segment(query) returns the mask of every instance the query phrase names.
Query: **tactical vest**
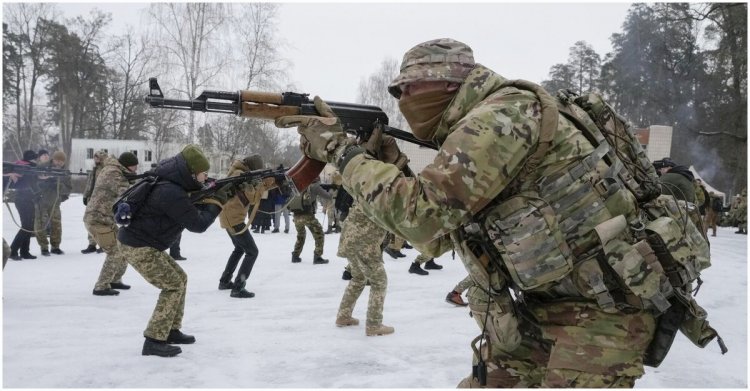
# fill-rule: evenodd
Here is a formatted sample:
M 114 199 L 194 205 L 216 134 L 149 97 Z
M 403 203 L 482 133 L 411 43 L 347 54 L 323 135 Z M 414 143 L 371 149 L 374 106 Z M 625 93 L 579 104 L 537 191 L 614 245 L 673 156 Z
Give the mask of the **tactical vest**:
M 315 202 L 316 200 L 314 196 L 310 192 L 309 188 L 297 195 L 290 201 L 287 207 L 291 211 L 297 213 L 314 213 Z
M 696 344 L 702 347 L 717 335 L 705 320 L 705 311 L 697 305 L 690 294 L 693 282 L 698 280 L 699 272 L 710 265 L 707 239 L 689 216 L 698 212 L 692 204 L 678 203 L 673 197 L 661 196 L 656 172 L 626 122 L 598 95 L 577 96 L 567 91 L 559 93 L 556 100 L 534 83 L 517 80 L 509 81 L 505 85 L 534 92 L 541 102 L 542 112 L 539 141 L 520 173 L 503 192 L 458 233 L 464 251 L 480 268 L 469 266 L 470 270 L 484 269 L 486 273 L 474 273 L 475 282 L 491 293 L 502 289 L 503 280 L 509 280 L 518 297 L 542 300 L 569 298 L 585 298 L 596 302 L 603 312 L 647 310 L 657 315 L 672 314 L 657 332 L 656 344 L 645 363 L 656 367 L 665 356 L 677 330 L 692 321 L 694 330 L 685 334 Z M 550 147 L 558 121 L 558 115 L 562 115 L 576 126 L 594 146 L 594 151 L 582 160 L 552 175 L 540 176 L 535 169 Z M 675 321 L 680 315 L 693 320 Z

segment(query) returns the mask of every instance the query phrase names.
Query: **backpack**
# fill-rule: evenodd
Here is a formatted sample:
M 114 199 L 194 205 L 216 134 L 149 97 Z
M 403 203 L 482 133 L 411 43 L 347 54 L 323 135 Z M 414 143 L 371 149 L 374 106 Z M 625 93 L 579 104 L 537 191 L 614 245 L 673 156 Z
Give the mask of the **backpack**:
M 722 198 L 715 197 L 717 198 L 713 198 L 711 202 L 712 209 L 716 212 L 721 212 L 723 209 L 723 201 L 720 199 Z
M 124 227 L 128 226 L 132 220 L 142 208 L 145 204 L 148 197 L 156 185 L 166 181 L 160 181 L 158 176 L 149 175 L 139 180 L 124 192 L 117 201 L 113 204 L 112 209 L 117 224 Z
M 661 267 L 661 293 L 669 302 L 669 306 L 657 319 L 657 330 L 644 358 L 644 365 L 658 367 L 668 353 L 678 329 L 696 345 L 702 348 L 716 337 L 723 355 L 727 349 L 718 333 L 708 324 L 706 311 L 695 301 L 694 296 L 702 283 L 699 272 L 711 266 L 709 244 L 698 208 L 694 205 L 667 195 L 662 195 L 656 171 L 647 157 L 640 143 L 630 129 L 630 125 L 597 93 L 578 96 L 568 90 L 557 92 L 559 113 L 574 122 L 595 147 L 604 142 L 608 143 L 619 161 L 607 163 L 621 165 L 617 175 L 636 198 L 638 205 L 641 209 L 647 242 Z

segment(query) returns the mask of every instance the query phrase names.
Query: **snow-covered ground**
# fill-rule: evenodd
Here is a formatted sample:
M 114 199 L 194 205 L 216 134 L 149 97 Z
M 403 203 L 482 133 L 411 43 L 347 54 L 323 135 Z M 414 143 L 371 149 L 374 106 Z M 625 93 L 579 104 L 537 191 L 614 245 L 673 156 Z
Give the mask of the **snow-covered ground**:
M 296 232 L 254 235 L 261 253 L 247 285 L 257 296 L 251 299 L 230 299 L 228 291 L 217 291 L 218 280 L 231 249 L 229 238 L 216 222 L 205 234 L 184 233 L 181 252 L 189 259 L 180 263 L 189 276 L 183 331 L 196 336 L 197 344 L 182 346 L 184 352 L 175 358 L 141 357 L 142 335 L 159 293 L 130 267 L 122 280 L 133 287 L 116 297 L 98 297 L 91 294 L 105 254 L 80 254 L 87 243 L 82 218 L 84 208 L 78 195 L 63 204 L 63 249 L 67 254 L 17 262 L 10 260 L 3 272 L 3 387 L 19 388 L 452 388 L 471 371 L 470 341 L 480 332 L 466 310 L 444 303 L 445 296 L 466 274 L 460 262 L 445 255 L 436 261 L 445 268 L 423 277 L 406 272 L 416 250 L 404 250 L 409 257 L 396 260 L 384 255 L 389 281 L 383 322 L 396 328 L 395 335 L 366 338 L 363 326 L 343 328 L 334 327 L 337 308 L 346 283 L 340 279 L 346 261 L 335 256 L 339 235 L 326 235 L 325 254 L 331 264 L 312 266 L 312 239 L 309 235 L 300 265 L 290 263 L 290 254 Z M 660 368 L 648 368 L 645 376 L 637 382 L 637 388 L 748 388 L 747 341 L 747 237 L 723 227 L 712 241 L 713 266 L 703 274 L 704 284 L 697 298 L 709 312 L 711 322 L 727 343 L 730 352 L 722 356 L 715 341 L 701 351 L 680 334 Z M 3 237 L 11 241 L 17 229 L 3 207 Z M 353 316 L 365 320 L 366 297 L 361 297 Z M 32 238 L 32 254 L 40 255 L 38 247 Z

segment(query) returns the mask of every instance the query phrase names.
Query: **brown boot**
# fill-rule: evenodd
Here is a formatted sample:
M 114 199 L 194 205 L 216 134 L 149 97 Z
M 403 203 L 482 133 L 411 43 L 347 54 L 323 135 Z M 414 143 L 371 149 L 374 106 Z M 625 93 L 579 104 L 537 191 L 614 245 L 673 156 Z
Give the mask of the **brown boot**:
M 466 306 L 469 304 L 465 302 L 464 302 L 460 293 L 453 291 L 452 291 L 447 295 L 446 300 L 446 302 L 453 304 L 457 306 Z
M 380 324 L 382 325 L 371 326 L 367 326 L 366 329 L 366 335 L 369 336 L 377 336 L 390 334 L 394 333 L 395 329 L 393 327 L 384 325 Z
M 338 317 L 335 322 L 337 327 L 355 326 L 359 325 L 359 320 L 350 316 L 348 317 Z

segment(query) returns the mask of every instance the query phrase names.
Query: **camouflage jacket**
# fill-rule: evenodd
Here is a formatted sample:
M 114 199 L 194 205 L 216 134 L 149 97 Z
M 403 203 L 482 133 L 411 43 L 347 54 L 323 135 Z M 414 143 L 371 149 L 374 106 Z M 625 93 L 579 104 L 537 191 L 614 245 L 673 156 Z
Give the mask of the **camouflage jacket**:
M 40 179 L 38 183 L 40 194 L 37 203 L 38 206 L 48 210 L 60 204 L 68 199 L 72 189 L 72 182 L 70 176 L 65 176 L 61 177 L 50 177 L 46 179 Z M 39 164 L 39 167 L 51 167 L 51 164 L 47 163 Z
M 415 178 L 403 177 L 396 166 L 380 162 L 363 154 L 352 159 L 343 172 L 344 187 L 352 194 L 368 216 L 381 226 L 415 244 L 420 251 L 431 256 L 437 256 L 451 249 L 452 245 L 446 236 L 468 222 L 508 187 L 521 170 L 524 163 L 538 141 L 541 116 L 540 104 L 533 93 L 511 87 L 502 87 L 505 78 L 478 64 L 464 82 L 439 123 L 435 139 L 441 147 L 435 159 Z M 593 151 L 593 147 L 572 123 L 560 116 L 552 145 L 534 173 L 539 177 L 557 173 Z
M 92 223 L 104 225 L 115 225 L 112 206 L 122 193 L 130 187 L 130 183 L 126 177 L 130 171 L 125 167 L 114 157 L 107 157 L 100 171 L 96 176 L 96 181 L 84 214 L 84 221 L 88 223 Z
M 97 176 L 100 172 L 103 166 L 103 162 L 102 164 L 96 164 L 93 168 L 89 173 L 87 177 L 86 187 L 83 194 L 83 198 L 86 199 L 90 198 L 94 188 L 96 181 Z

